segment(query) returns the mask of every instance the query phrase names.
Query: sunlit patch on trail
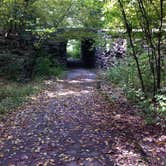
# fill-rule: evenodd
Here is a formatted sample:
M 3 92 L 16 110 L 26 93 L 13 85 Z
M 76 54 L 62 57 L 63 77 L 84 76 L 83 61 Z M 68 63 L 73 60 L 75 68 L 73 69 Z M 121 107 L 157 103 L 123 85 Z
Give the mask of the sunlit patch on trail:
M 87 90 L 78 91 L 80 92 L 69 90 L 69 91 L 63 92 L 59 92 L 58 95 L 61 96 L 72 95 L 79 96 L 83 94 L 87 94 L 91 92 Z
M 54 98 L 60 96 L 69 96 L 67 95 L 71 96 L 69 95 L 76 96 L 81 96 L 81 95 L 90 93 L 93 91 L 85 90 L 78 91 L 68 90 L 64 90 L 57 92 L 45 91 L 45 94 L 50 98 Z

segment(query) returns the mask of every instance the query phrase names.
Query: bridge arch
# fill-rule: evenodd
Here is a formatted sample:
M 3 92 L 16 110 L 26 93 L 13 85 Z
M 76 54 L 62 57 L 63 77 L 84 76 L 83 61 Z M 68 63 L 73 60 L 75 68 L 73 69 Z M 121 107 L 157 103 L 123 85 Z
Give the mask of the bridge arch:
M 48 39 L 44 41 L 43 46 L 46 52 L 54 56 L 59 62 L 64 64 L 65 66 L 74 67 L 84 67 L 93 68 L 95 65 L 95 53 L 94 38 L 96 37 L 97 33 L 96 34 L 97 31 L 92 29 L 74 28 L 67 28 L 63 29 L 58 29 L 56 32 L 52 33 Z M 76 63 L 70 62 L 67 60 L 67 44 L 69 40 L 71 40 L 72 39 L 79 40 L 81 43 L 81 49 L 80 53 L 81 61 L 80 63 Z

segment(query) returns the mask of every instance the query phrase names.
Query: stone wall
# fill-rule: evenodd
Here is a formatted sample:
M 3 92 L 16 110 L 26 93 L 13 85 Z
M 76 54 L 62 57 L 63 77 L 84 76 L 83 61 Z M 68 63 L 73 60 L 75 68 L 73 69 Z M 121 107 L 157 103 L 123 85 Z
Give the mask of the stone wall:
M 82 40 L 81 47 L 81 60 L 84 67 L 94 67 L 98 68 L 107 69 L 111 68 L 119 58 L 123 58 L 125 55 L 127 44 L 125 39 L 118 38 L 116 39 L 112 39 L 108 40 L 105 46 L 99 46 L 94 48 L 93 46 L 94 42 L 92 39 L 86 39 Z M 62 64 L 66 65 L 67 63 L 67 51 L 66 49 L 67 45 L 67 41 L 62 42 L 58 42 L 49 40 L 44 43 L 43 44 L 43 48 L 47 53 L 52 55 L 60 64 Z
M 33 46 L 32 36 L 29 34 L 28 33 L 28 38 L 23 39 L 22 37 L 17 35 L 18 34 L 11 34 L 7 36 L 7 37 L 3 35 L 0 35 L 0 76 L 7 77 L 14 79 L 21 80 L 25 80 L 25 78 L 30 78 L 32 74 L 34 63 L 35 65 L 36 52 Z
M 126 39 L 118 38 L 113 38 L 110 36 L 105 34 L 99 35 L 102 37 L 105 41 L 104 47 L 103 45 L 98 45 L 100 46 L 96 47 L 95 56 L 96 66 L 97 68 L 108 69 L 114 66 L 115 62 L 119 59 L 124 57 L 127 49 L 127 41 Z
M 94 44 L 94 40 L 89 38 L 82 39 L 81 48 L 81 62 L 82 66 L 87 67 L 95 67 L 105 69 L 112 67 L 118 58 L 122 58 L 125 56 L 126 46 L 126 41 L 127 40 L 118 38 L 114 39 L 104 33 L 100 33 L 100 40 L 104 40 L 106 41 L 104 46 L 102 45 L 98 46 L 94 48 L 93 46 Z M 26 63 L 24 65 L 23 63 L 24 67 L 29 72 L 33 65 L 36 57 L 36 52 L 37 50 L 33 47 L 33 43 L 36 41 L 32 38 L 33 36 L 28 35 L 31 36 L 26 39 L 28 40 L 23 40 L 17 36 L 9 36 L 10 38 L 8 39 L 0 38 L 0 53 L 1 53 L 5 50 L 10 50 L 10 53 L 18 56 L 24 58 Z M 63 41 L 56 41 L 56 39 L 50 40 L 52 39 L 47 39 L 42 43 L 41 48 L 47 53 L 45 54 L 49 54 L 58 62 L 66 66 L 67 64 L 67 39 Z M 27 53 L 29 54 L 31 55 L 27 55 Z M 27 74 L 25 75 L 29 75 L 31 74 Z
M 42 47 L 46 52 L 54 57 L 55 57 L 55 58 L 57 61 L 58 62 L 61 64 L 62 64 L 66 65 L 67 59 L 66 60 L 67 54 L 66 56 L 67 52 L 66 49 L 67 45 L 67 41 L 61 42 L 57 42 L 54 40 L 48 40 L 44 42 Z

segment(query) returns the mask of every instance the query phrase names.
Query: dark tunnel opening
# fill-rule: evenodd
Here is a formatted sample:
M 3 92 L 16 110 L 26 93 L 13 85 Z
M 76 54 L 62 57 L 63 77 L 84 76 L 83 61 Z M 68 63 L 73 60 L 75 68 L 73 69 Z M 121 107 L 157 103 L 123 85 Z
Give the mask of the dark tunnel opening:
M 94 45 L 94 41 L 91 39 L 86 39 L 82 40 L 68 40 L 67 46 L 66 47 L 67 65 L 68 68 L 81 68 L 79 67 L 88 68 L 94 68 L 95 66 L 95 49 L 93 45 Z

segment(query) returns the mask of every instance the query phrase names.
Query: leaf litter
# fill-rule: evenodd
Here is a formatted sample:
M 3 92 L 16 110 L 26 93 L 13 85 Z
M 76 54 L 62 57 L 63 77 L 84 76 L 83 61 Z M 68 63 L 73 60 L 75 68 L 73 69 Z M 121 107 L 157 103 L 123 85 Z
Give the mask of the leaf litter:
M 100 91 L 96 90 L 96 81 L 94 76 L 90 82 L 85 69 L 84 74 L 76 78 L 68 78 L 61 80 L 45 80 L 45 87 L 41 93 L 34 99 L 23 107 L 12 113 L 5 116 L 0 122 L 0 165 L 5 166 L 90 166 L 144 166 L 165 166 L 166 148 L 166 137 L 164 131 L 157 126 L 146 126 L 142 118 L 137 114 L 137 110 L 126 101 L 128 100 L 122 100 L 123 96 L 122 94 L 119 98 L 119 89 L 116 99 L 112 102 L 106 99 Z M 108 87 L 108 90 L 106 87 L 106 92 L 111 91 L 111 93 L 115 95 L 117 94 L 115 89 Z

